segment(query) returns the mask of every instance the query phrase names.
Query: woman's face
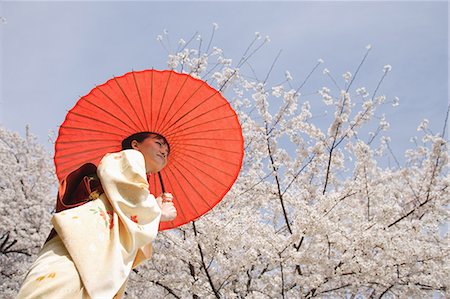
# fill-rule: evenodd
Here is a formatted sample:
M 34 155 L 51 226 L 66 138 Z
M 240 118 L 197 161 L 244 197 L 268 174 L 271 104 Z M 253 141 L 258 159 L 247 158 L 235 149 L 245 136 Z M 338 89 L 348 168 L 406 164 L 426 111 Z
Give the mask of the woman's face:
M 157 173 L 166 166 L 168 159 L 168 145 L 166 144 L 160 139 L 154 136 L 149 136 L 140 143 L 134 139 L 131 144 L 132 148 L 137 150 L 141 152 L 144 156 L 146 169 L 147 173 Z

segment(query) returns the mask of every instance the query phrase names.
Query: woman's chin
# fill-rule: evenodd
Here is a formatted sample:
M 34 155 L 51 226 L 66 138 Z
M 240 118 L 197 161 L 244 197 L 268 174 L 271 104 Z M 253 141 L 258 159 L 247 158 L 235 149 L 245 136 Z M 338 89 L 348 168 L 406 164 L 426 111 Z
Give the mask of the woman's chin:
M 151 167 L 147 168 L 147 174 L 155 174 L 159 172 L 161 170 L 162 170 L 163 167 Z

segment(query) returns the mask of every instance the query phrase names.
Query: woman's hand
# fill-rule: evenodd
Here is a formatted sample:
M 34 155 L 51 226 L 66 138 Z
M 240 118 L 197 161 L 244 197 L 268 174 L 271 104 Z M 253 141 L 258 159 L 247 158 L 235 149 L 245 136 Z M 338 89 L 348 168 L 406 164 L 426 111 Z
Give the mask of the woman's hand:
M 165 193 L 160 196 L 156 198 L 158 204 L 161 210 L 161 220 L 159 221 L 170 221 L 175 219 L 177 215 L 177 212 L 175 207 L 172 201 L 173 199 L 173 195 L 169 193 Z

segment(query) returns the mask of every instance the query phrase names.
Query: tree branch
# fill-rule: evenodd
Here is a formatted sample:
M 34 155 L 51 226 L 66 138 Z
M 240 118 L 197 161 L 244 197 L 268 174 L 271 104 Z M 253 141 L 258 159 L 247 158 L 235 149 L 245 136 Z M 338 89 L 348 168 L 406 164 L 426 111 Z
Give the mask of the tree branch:
M 220 298 L 220 295 L 217 290 L 213 283 L 212 278 L 209 272 L 204 259 L 204 254 L 201 246 L 199 242 L 197 240 L 197 243 L 201 259 L 201 262 L 204 270 L 208 279 L 209 284 L 216 298 Z M 192 223 L 194 231 L 195 236 L 197 236 L 197 232 L 194 220 Z
M 383 291 L 383 294 L 382 292 L 378 298 L 379 299 L 380 299 L 395 285 L 393 284 L 391 285 L 387 288 L 387 289 Z
M 406 214 L 402 216 L 395 221 L 388 225 L 387 228 L 389 228 L 395 225 L 399 222 L 406 218 L 420 208 L 432 200 L 432 198 L 430 196 L 431 188 L 439 162 L 439 154 L 438 157 L 437 156 L 436 161 L 432 171 L 432 176 L 431 174 L 430 182 L 427 189 L 427 196 L 424 202 L 415 207 Z M 446 186 L 444 189 L 445 190 Z
M 281 279 L 281 294 L 283 299 L 285 298 L 285 290 L 284 292 L 285 286 L 284 275 L 283 268 L 283 264 L 281 260 L 280 262 Z M 281 259 L 281 254 L 280 257 Z
M 270 160 L 277 186 L 278 197 L 279 197 L 283 212 L 284 217 L 289 233 L 292 234 L 292 230 L 289 221 L 286 208 L 285 207 L 284 202 L 283 195 L 281 191 L 280 181 L 278 175 L 278 170 L 276 166 L 275 165 L 273 154 L 270 147 L 270 138 L 267 134 L 266 139 L 268 152 Z M 266 131 L 266 135 L 268 131 L 268 126 L 267 121 L 265 125 Z

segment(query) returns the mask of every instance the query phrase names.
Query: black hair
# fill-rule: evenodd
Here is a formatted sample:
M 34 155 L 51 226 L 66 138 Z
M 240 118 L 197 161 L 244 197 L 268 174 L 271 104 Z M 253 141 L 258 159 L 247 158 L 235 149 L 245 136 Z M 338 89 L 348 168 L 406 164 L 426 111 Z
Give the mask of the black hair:
M 133 140 L 135 140 L 140 143 L 144 141 L 145 139 L 149 137 L 153 137 L 159 139 L 164 143 L 162 144 L 166 144 L 168 148 L 168 155 L 170 152 L 170 147 L 165 137 L 157 133 L 151 132 L 141 132 L 133 134 L 132 135 L 126 138 L 122 141 L 122 150 L 131 149 L 132 149 L 132 145 L 131 144 Z

